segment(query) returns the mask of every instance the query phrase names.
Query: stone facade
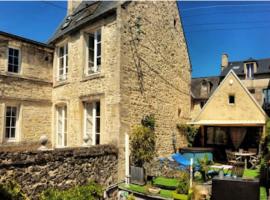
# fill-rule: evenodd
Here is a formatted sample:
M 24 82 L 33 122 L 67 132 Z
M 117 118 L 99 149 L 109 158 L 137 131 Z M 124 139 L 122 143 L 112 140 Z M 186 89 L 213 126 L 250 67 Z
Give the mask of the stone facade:
M 33 142 L 38 140 L 41 135 L 46 135 L 51 141 L 51 117 L 52 69 L 52 63 L 53 49 L 44 44 L 40 44 L 29 40 L 20 38 L 16 36 L 4 34 L 0 34 L 0 40 L 1 44 L 0 49 L 0 123 L 0 143 L 6 143 L 5 132 L 5 111 L 7 106 L 17 106 L 18 112 L 16 127 L 16 135 L 15 142 Z M 20 69 L 19 73 L 14 73 L 8 72 L 8 53 L 9 47 L 19 49 L 19 63 Z
M 38 197 L 42 191 L 50 188 L 54 188 L 63 190 L 78 185 L 82 185 L 91 180 L 100 184 L 105 187 L 117 181 L 117 159 L 118 151 L 114 146 L 105 145 L 86 148 L 60 149 L 51 151 L 39 152 L 34 151 L 26 152 L 17 152 L 13 153 L 9 152 L 0 152 L 0 175 L 1 173 L 0 183 L 4 183 L 8 181 L 16 181 L 21 187 L 23 192 L 27 194 L 30 199 L 39 199 Z

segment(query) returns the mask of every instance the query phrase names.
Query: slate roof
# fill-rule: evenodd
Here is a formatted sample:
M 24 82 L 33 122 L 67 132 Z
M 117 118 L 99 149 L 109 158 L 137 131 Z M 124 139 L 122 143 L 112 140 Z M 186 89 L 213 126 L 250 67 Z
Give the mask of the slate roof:
M 71 32 L 78 29 L 87 23 L 94 20 L 107 14 L 112 13 L 116 10 L 117 6 L 124 3 L 124 1 L 82 1 L 78 7 L 75 10 L 72 15 L 66 16 L 63 21 L 57 29 L 53 36 L 49 39 L 48 43 L 53 43 L 62 36 Z
M 258 59 L 258 60 L 251 58 L 249 58 L 249 59 L 245 61 L 241 61 L 229 62 L 229 66 L 222 71 L 220 75 L 222 77 L 226 76 L 231 69 L 239 76 L 245 75 L 244 74 L 244 63 L 247 62 L 256 62 L 258 67 L 257 70 L 257 72 L 253 74 L 256 76 L 256 74 L 266 74 L 270 73 L 270 58 L 262 59 Z
M 220 82 L 220 77 L 218 76 L 211 76 L 213 77 L 208 77 L 192 78 L 191 85 L 191 89 L 192 97 L 195 99 L 208 99 L 218 86 Z M 211 90 L 208 96 L 209 97 L 201 96 L 201 83 L 204 81 L 206 81 L 211 83 Z
M 53 49 L 53 47 L 47 44 L 40 42 L 36 41 L 23 37 L 9 33 L 1 31 L 0 30 L 0 35 L 7 37 L 12 38 L 16 40 L 18 40 L 28 43 L 36 45 L 47 48 L 52 49 Z

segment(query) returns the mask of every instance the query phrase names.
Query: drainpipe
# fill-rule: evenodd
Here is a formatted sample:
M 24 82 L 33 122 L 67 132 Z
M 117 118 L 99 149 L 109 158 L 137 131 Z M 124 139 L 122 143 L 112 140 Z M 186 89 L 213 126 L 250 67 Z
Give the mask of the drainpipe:
M 125 183 L 128 184 L 130 183 L 130 170 L 129 166 L 130 164 L 129 160 L 130 162 L 129 157 L 130 153 L 129 152 L 129 136 L 126 132 L 125 134 Z

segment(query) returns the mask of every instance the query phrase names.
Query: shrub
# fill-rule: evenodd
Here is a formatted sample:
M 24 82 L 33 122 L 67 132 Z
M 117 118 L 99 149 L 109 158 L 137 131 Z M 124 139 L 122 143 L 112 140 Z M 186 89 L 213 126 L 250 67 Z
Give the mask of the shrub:
M 147 127 L 154 131 L 155 127 L 155 120 L 154 115 L 151 114 L 149 115 L 144 116 L 142 120 L 141 119 L 141 124 L 145 127 Z
M 8 182 L 1 184 L 0 185 L 0 195 L 1 199 L 8 200 L 28 200 L 27 196 L 23 193 L 20 186 L 14 181 L 8 181 Z
M 197 135 L 199 128 L 200 127 L 195 125 L 181 124 L 177 124 L 177 126 L 178 130 L 184 133 L 188 142 L 188 146 L 191 147 L 193 145 L 195 138 L 196 134 Z
M 179 178 L 179 182 L 177 186 L 176 191 L 179 194 L 188 194 L 189 188 L 189 173 L 185 172 L 186 171 L 181 171 Z
M 154 131 L 147 127 L 140 125 L 135 127 L 134 127 L 132 131 L 130 143 L 131 149 L 131 160 L 134 165 L 140 167 L 142 167 L 145 162 L 149 162 L 150 161 L 154 158 L 155 154 L 155 136 Z
M 103 191 L 101 186 L 93 182 L 91 182 L 84 186 L 77 186 L 65 191 L 61 191 L 56 189 L 51 189 L 44 191 L 41 195 L 40 199 L 43 200 L 75 200 L 73 199 L 80 200 L 93 200 L 102 199 L 102 197 Z
M 135 198 L 133 194 L 129 194 L 131 195 L 128 195 L 127 200 L 135 200 Z

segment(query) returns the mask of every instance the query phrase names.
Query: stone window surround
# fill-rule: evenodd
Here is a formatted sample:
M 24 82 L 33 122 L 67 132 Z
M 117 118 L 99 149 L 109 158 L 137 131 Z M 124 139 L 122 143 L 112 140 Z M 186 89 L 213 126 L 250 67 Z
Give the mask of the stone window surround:
M 254 75 L 257 71 L 257 63 L 255 62 L 247 62 L 245 63 L 244 64 L 244 70 L 245 78 L 248 79 L 253 79 L 249 77 L 248 76 L 248 72 L 247 65 L 252 64 L 253 64 L 253 77 Z
M 7 74 L 12 75 L 22 75 L 23 71 L 22 70 L 21 64 L 22 58 L 21 47 L 19 46 L 12 45 L 8 45 L 6 52 L 7 57 L 6 66 L 6 70 Z M 10 48 L 15 49 L 19 51 L 18 64 L 18 72 L 12 72 L 8 71 L 9 59 L 9 50 Z
M 3 125 L 2 132 L 3 133 L 2 138 L 2 142 L 5 143 L 15 142 L 19 142 L 21 137 L 21 122 L 22 116 L 21 118 L 22 109 L 22 105 L 19 103 L 4 103 L 3 106 L 3 123 L 2 121 Z M 7 138 L 6 135 L 5 131 L 6 127 L 6 108 L 8 107 L 15 107 L 17 108 L 16 115 L 16 125 L 15 134 L 15 138 Z
M 88 80 L 88 77 L 94 76 L 92 77 L 97 78 L 97 74 L 98 76 L 101 72 L 102 74 L 102 53 L 103 45 L 102 47 L 103 41 L 102 37 L 103 27 L 105 25 L 97 26 L 96 24 L 96 26 L 89 28 L 91 29 L 84 30 L 83 34 L 84 36 L 85 57 L 85 61 L 83 73 L 83 81 L 84 79 Z M 96 42 L 96 34 L 99 30 L 100 31 L 101 37 L 101 42 L 100 40 L 101 46 L 101 53 L 100 57 L 101 61 L 101 65 L 99 70 L 96 70 L 92 73 L 88 73 L 88 66 L 89 64 L 88 59 L 89 53 L 88 49 L 89 39 L 89 35 L 94 33 L 95 37 L 94 52 L 94 68 L 97 69 L 96 62 L 97 59 L 96 54 L 97 49 L 96 48 L 97 43 Z
M 234 106 L 236 101 L 236 97 L 235 94 L 231 93 L 229 94 L 228 95 L 228 105 L 233 106 Z M 233 98 L 233 103 L 230 103 L 231 99 L 232 96 Z

